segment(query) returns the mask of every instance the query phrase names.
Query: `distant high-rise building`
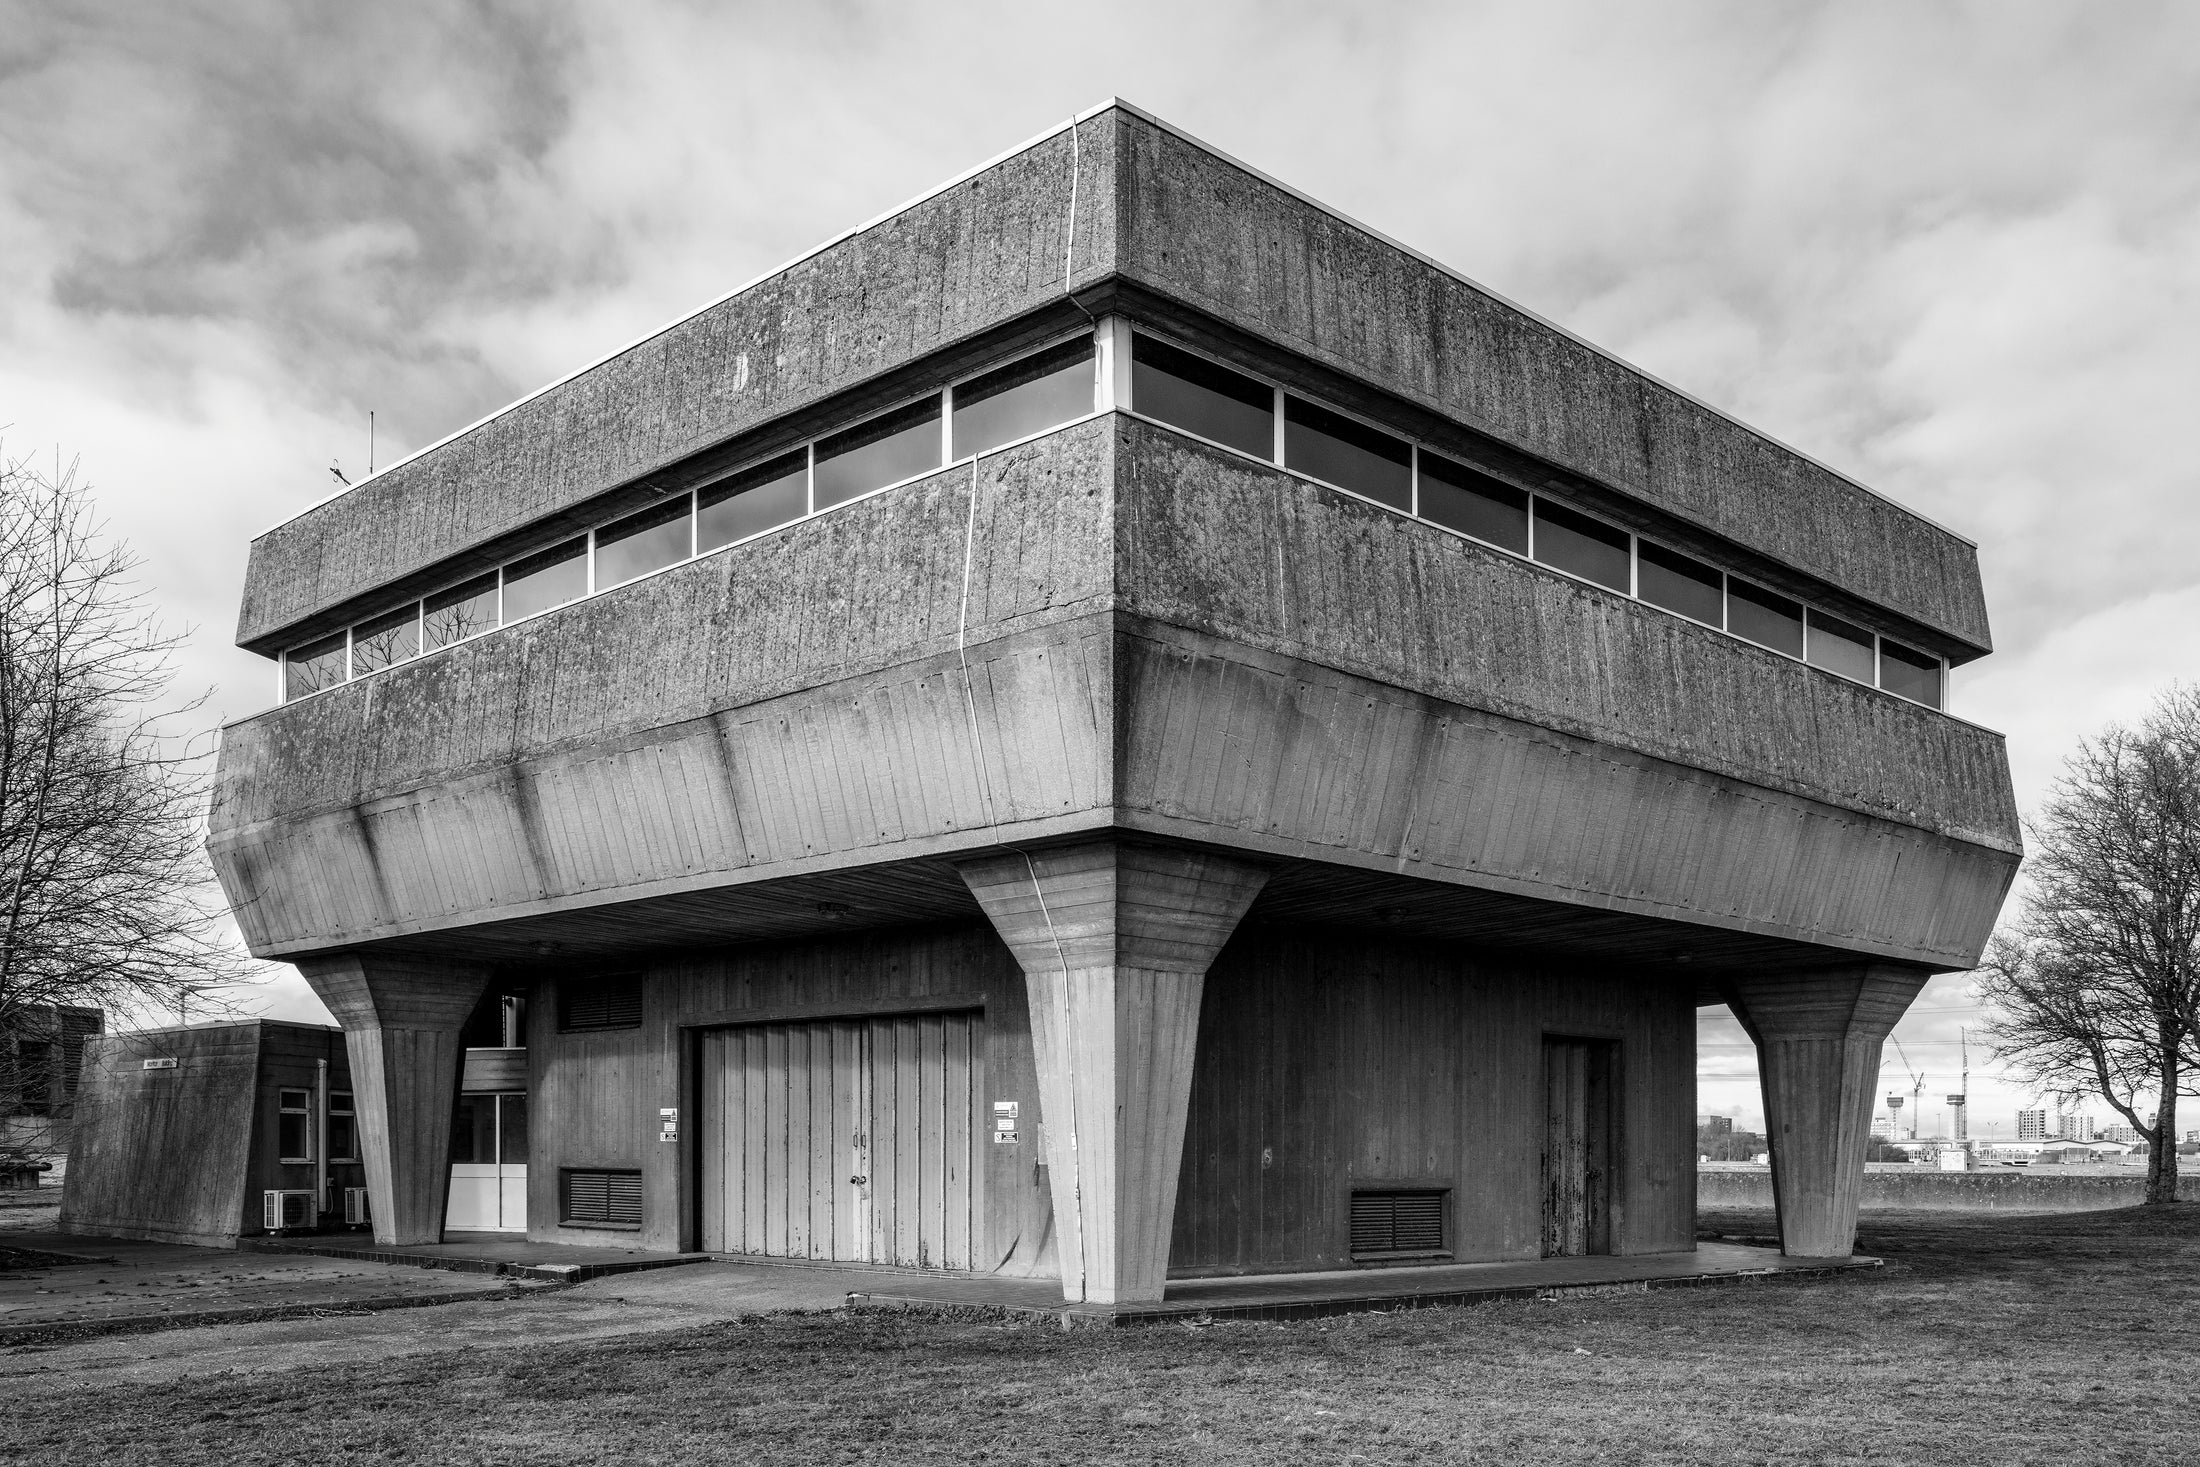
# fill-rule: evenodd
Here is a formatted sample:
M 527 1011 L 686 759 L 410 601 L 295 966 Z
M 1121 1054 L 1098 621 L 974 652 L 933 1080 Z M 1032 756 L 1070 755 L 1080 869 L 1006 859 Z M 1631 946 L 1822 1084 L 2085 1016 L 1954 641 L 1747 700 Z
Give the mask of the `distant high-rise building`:
M 1699 1130 L 1706 1131 L 1714 1135 L 1731 1135 L 1734 1129 L 1733 1117 L 1717 1115 L 1704 1115 L 1697 1118 Z
M 2090 1115 L 2075 1113 L 2058 1117 L 2059 1125 L 2057 1133 L 2062 1140 L 2089 1141 L 2096 1139 L 2096 1128 L 2094 1120 Z
M 2017 1141 L 2039 1141 L 2050 1139 L 2048 1129 L 2048 1112 L 2043 1109 L 2035 1110 L 2021 1110 L 2016 1114 Z
M 2125 1143 L 2135 1143 L 2141 1139 L 2133 1126 L 2123 1123 L 2117 1123 L 2105 1127 L 2102 1132 L 2102 1139 Z M 2093 1139 L 2089 1137 L 2073 1139 Z

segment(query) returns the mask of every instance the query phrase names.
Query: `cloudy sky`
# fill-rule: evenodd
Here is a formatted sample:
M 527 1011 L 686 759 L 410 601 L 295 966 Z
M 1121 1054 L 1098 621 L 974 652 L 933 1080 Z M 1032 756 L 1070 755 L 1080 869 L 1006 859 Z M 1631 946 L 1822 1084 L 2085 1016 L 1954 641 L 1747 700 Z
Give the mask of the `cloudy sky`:
M 233 718 L 271 701 L 271 667 L 228 646 L 248 539 L 366 468 L 368 411 L 385 464 L 1107 96 L 1120 94 L 1978 540 L 2000 652 L 1955 678 L 1954 711 L 2007 733 L 2021 800 L 2034 804 L 2074 740 L 2200 670 L 2194 422 L 2200 367 L 2200 7 L 2159 4 L 1117 4 L 464 4 L 414 0 L 370 6 L 0 0 L 0 418 L 7 451 L 77 454 L 115 529 L 146 555 L 150 594 L 193 635 L 182 676 Z M 1965 980 L 1937 980 L 1897 1034 L 1938 1092 L 1954 1068 Z M 1704 1107 L 1757 1115 L 1754 1072 L 1738 1029 L 1705 1022 Z M 2018 1092 L 1975 1081 L 1976 1116 L 2007 1128 Z M 321 1017 L 293 977 L 266 991 L 269 1012 Z

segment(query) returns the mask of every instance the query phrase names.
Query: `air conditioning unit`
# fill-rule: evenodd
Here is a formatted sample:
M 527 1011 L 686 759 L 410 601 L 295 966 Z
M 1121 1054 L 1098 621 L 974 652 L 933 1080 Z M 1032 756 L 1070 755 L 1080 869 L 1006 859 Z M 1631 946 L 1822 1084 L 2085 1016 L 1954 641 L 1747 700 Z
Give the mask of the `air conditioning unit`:
M 266 1230 L 273 1231 L 311 1227 L 316 1220 L 315 1195 L 312 1190 L 268 1190 L 263 1193 L 263 1225 Z
M 350 1226 L 362 1226 L 371 1224 L 370 1203 L 368 1189 L 361 1187 L 346 1187 L 344 1191 L 344 1222 Z

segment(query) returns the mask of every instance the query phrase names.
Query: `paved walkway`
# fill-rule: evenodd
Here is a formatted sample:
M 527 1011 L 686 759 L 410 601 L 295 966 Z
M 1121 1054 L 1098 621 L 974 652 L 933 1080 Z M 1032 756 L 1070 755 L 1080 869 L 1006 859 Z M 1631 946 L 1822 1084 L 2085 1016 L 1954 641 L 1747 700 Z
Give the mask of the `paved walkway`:
M 474 1281 L 480 1297 L 444 1307 L 349 1313 L 336 1306 L 313 1317 L 199 1327 L 0 1348 L 0 1398 L 24 1403 L 52 1393 L 227 1372 L 253 1373 L 328 1366 L 435 1352 L 570 1343 L 682 1330 L 763 1313 L 838 1309 L 862 1279 L 845 1271 L 704 1264 L 608 1277 L 573 1286 L 522 1288 L 479 1282 L 482 1276 L 390 1265 L 368 1266 L 433 1279 Z

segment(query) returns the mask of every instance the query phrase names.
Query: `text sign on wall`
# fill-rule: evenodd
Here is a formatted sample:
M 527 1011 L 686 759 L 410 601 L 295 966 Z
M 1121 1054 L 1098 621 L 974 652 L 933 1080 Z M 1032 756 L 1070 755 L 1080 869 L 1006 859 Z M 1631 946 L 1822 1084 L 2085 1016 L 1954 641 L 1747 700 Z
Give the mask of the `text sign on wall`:
M 992 1103 L 993 1117 L 992 1141 L 997 1145 L 1013 1145 L 1019 1142 L 1018 1118 L 1019 1112 L 1019 1103 L 1015 1101 L 996 1101 Z
M 177 1068 L 178 1061 L 172 1057 L 154 1058 L 144 1060 L 142 1068 L 147 1071 L 158 1070 L 171 1070 Z

